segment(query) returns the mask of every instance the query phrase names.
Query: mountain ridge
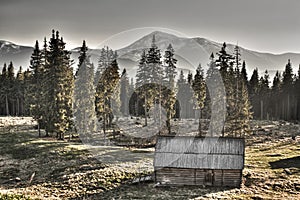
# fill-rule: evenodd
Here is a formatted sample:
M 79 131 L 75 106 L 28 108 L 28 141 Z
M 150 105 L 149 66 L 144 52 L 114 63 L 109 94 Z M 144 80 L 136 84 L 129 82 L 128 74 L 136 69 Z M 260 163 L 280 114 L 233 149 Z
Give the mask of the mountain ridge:
M 178 59 L 178 68 L 188 71 L 194 70 L 200 62 L 205 68 L 209 60 L 210 53 L 217 53 L 221 48 L 223 44 L 201 37 L 196 37 L 190 38 L 178 36 L 169 33 L 157 31 L 145 35 L 129 45 L 125 47 L 118 49 L 119 59 L 120 68 L 126 68 L 131 77 L 134 75 L 142 50 L 150 47 L 153 35 L 155 35 L 157 45 L 162 51 L 162 57 L 167 46 L 171 43 L 175 51 L 175 55 Z M 258 68 L 261 73 L 267 69 L 268 71 L 276 73 L 276 70 L 283 71 L 288 59 L 290 59 L 294 65 L 294 72 L 296 72 L 296 67 L 300 62 L 300 53 L 288 52 L 278 54 L 267 52 L 261 52 L 244 48 L 240 46 L 242 60 L 246 61 L 248 76 L 252 74 L 253 69 Z M 8 63 L 12 60 L 16 68 L 21 65 L 26 69 L 29 65 L 30 58 L 34 47 L 19 45 L 6 40 L 0 39 L 0 68 L 2 68 L 4 63 Z M 95 66 L 97 66 L 98 56 L 100 49 L 88 49 Z M 77 47 L 70 50 L 71 52 L 71 58 L 77 61 L 79 49 L 81 47 Z M 228 43 L 227 42 L 227 51 L 233 54 L 235 45 Z

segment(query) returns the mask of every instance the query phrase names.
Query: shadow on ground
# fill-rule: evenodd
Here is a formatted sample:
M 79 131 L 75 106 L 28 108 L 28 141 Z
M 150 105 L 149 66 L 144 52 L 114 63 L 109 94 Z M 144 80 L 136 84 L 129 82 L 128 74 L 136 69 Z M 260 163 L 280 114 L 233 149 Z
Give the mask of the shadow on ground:
M 126 184 L 122 184 L 122 185 L 116 188 L 106 191 L 102 193 L 86 196 L 82 196 L 71 199 L 76 200 L 87 199 L 92 200 L 105 199 L 109 200 L 116 199 L 128 200 L 126 199 L 139 199 L 144 200 L 153 199 L 172 199 L 176 200 L 189 199 L 193 199 L 199 197 L 209 197 L 213 193 L 222 192 L 233 188 L 223 188 L 207 187 L 205 188 L 197 186 L 163 186 L 155 187 L 154 181 L 147 181 L 149 182 L 130 184 L 131 183 Z
M 269 162 L 270 165 L 272 169 L 286 168 L 290 168 L 294 167 L 296 168 L 300 168 L 300 156 L 297 156 L 295 157 L 283 159 L 278 160 L 273 162 Z

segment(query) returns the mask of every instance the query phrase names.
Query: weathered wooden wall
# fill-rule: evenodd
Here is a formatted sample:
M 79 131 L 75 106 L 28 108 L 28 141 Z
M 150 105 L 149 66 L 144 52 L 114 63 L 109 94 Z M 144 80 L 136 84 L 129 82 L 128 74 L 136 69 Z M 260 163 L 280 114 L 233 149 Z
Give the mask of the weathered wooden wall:
M 173 168 L 161 168 L 155 171 L 155 177 L 156 181 L 164 185 L 195 185 L 218 186 L 239 187 L 241 183 L 242 176 L 241 175 L 241 170 L 223 170 L 195 169 Z

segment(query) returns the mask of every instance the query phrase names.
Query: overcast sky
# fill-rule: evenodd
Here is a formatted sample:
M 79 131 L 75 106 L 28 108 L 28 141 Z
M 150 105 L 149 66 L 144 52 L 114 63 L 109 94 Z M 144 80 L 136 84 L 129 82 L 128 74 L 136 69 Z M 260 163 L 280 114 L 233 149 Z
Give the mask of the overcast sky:
M 44 36 L 49 37 L 53 28 L 59 30 L 70 48 L 81 45 L 83 38 L 87 41 L 88 47 L 96 47 L 103 41 L 113 35 L 130 29 L 144 27 L 162 27 L 172 29 L 183 33 L 191 37 L 204 37 L 219 42 L 225 41 L 234 44 L 238 42 L 240 46 L 257 51 L 276 53 L 291 52 L 300 52 L 300 0 L 294 0 L 104 0 L 8 0 L 0 0 L 0 39 L 8 40 L 18 44 L 33 45 L 36 39 L 42 41 Z M 122 45 L 131 41 L 123 41 Z

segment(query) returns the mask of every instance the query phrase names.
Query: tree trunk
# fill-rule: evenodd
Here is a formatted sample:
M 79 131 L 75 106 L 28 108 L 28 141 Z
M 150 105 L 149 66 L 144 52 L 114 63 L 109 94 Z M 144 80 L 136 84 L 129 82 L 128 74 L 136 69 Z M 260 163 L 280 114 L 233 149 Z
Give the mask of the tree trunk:
M 168 130 L 168 134 L 171 135 L 171 110 L 169 110 L 167 114 L 167 119 L 166 123 Z
M 287 100 L 287 119 L 289 122 L 290 118 L 290 96 L 288 93 Z
M 262 121 L 263 119 L 263 101 L 261 99 L 260 103 L 261 107 L 261 114 L 260 112 L 261 115 L 260 117 Z
M 147 92 L 145 92 L 145 99 L 144 108 L 145 122 L 145 126 L 147 126 Z
M 9 116 L 9 111 L 8 98 L 6 93 L 5 97 L 6 109 L 6 116 Z
M 46 127 L 45 132 L 46 133 L 45 137 L 49 137 L 49 133 Z
M 19 110 L 20 112 L 20 105 L 19 98 L 17 98 L 17 102 L 16 111 L 16 116 L 19 116 L 20 114 Z
M 106 143 L 106 115 L 104 112 L 103 119 L 103 127 L 104 139 L 105 145 Z
M 201 123 L 202 113 L 202 109 L 200 109 L 199 112 L 199 119 L 198 130 L 199 136 L 203 136 L 202 135 L 201 128 L 202 130 Z
M 38 119 L 38 125 L 37 123 L 38 127 L 38 134 L 40 138 L 41 136 L 40 123 Z

